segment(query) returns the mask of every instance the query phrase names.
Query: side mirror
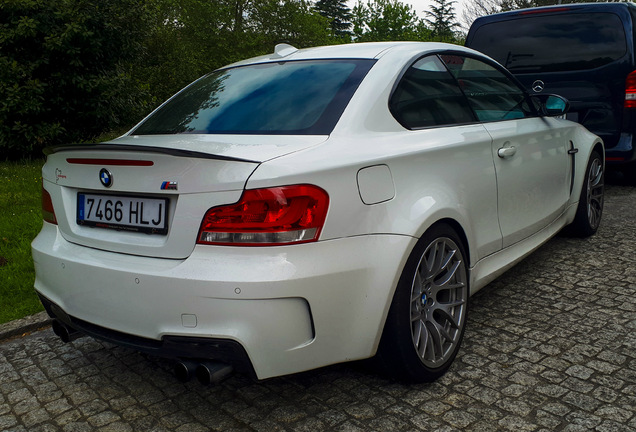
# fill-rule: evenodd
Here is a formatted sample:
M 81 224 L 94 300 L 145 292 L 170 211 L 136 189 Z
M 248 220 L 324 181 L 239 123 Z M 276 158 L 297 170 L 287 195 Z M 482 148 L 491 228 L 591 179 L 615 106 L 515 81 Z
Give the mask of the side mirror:
M 542 116 L 549 116 L 551 117 L 565 115 L 569 111 L 570 107 L 568 100 L 558 95 L 548 94 L 542 95 L 532 95 L 531 97 L 537 109 Z

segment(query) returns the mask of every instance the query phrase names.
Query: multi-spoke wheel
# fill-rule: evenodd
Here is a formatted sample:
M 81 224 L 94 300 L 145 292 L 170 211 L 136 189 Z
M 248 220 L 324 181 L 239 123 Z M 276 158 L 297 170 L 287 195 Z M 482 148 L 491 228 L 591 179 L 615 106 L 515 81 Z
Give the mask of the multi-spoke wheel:
M 594 234 L 597 230 L 600 224 L 603 209 L 604 199 L 604 166 L 602 158 L 595 150 L 591 155 L 588 164 L 578 206 L 576 215 L 574 220 L 567 230 L 570 234 L 581 237 L 586 237 Z
M 446 372 L 457 354 L 464 332 L 467 308 L 468 292 L 468 281 L 467 264 L 460 239 L 452 228 L 444 224 L 438 224 L 429 229 L 417 244 L 408 260 L 395 293 L 385 328 L 380 348 L 380 355 L 395 377 L 412 381 L 432 381 Z

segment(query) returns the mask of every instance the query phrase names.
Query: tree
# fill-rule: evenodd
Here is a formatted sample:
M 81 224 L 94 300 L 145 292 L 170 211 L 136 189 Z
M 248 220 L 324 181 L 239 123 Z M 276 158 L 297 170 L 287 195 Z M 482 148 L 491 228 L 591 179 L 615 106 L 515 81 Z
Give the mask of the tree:
M 154 107 L 198 77 L 223 65 L 256 55 L 272 52 L 275 44 L 284 41 L 300 47 L 327 44 L 335 41 L 330 34 L 328 21 L 303 0 L 4 0 L 0 4 L 0 158 L 9 159 L 41 155 L 42 147 L 63 143 L 91 140 L 102 133 L 131 127 Z
M 463 30 L 467 32 L 474 20 L 479 17 L 494 14 L 502 11 L 503 4 L 503 0 L 472 0 L 472 1 L 464 3 L 464 7 L 461 18 L 461 26 Z
M 421 36 L 420 31 L 424 28 L 419 23 L 415 10 L 409 5 L 402 3 L 398 0 L 369 0 L 365 5 L 359 1 L 353 9 L 353 18 L 352 16 L 354 39 L 357 42 L 403 40 L 421 40 Z
M 149 83 L 155 96 L 154 104 L 158 104 L 195 79 L 217 68 L 246 58 L 271 52 L 277 43 L 286 42 L 301 48 L 308 46 L 329 44 L 334 41 L 330 35 L 328 21 L 302 0 L 151 0 L 154 13 L 154 29 L 145 44 L 149 52 L 147 61 L 140 68 L 140 78 Z
M 439 41 L 452 42 L 456 41 L 455 32 L 455 28 L 459 26 L 456 21 L 454 9 L 454 0 L 433 0 L 433 4 L 426 13 L 427 17 L 425 20 L 431 28 L 433 38 Z
M 122 126 L 145 111 L 144 98 L 136 97 L 140 90 L 131 73 L 131 63 L 144 49 L 139 43 L 147 29 L 144 17 L 142 0 L 111 0 L 107 2 L 96 0 L 4 0 L 0 6 L 0 154 L 6 159 L 40 155 L 44 146 L 70 141 L 82 140 Z
M 349 41 L 352 34 L 351 29 L 352 25 L 351 23 L 352 15 L 351 10 L 347 5 L 346 0 L 318 0 L 314 6 L 315 9 L 323 16 L 328 19 L 333 36 Z
M 251 8 L 246 12 L 250 24 L 249 31 L 241 37 L 251 35 L 250 55 L 262 54 L 272 52 L 274 47 L 277 43 L 284 42 L 291 44 L 299 48 L 310 46 L 323 45 L 334 42 L 328 30 L 328 20 L 313 9 L 311 5 L 303 0 L 252 0 Z
M 91 140 L 103 133 L 131 127 L 154 107 L 197 78 L 219 67 L 245 58 L 273 52 L 276 43 L 287 42 L 299 47 L 335 43 L 328 19 L 319 13 L 305 0 L 3 0 L 0 4 L 0 157 L 14 159 L 27 156 L 40 156 L 43 147 L 67 142 Z

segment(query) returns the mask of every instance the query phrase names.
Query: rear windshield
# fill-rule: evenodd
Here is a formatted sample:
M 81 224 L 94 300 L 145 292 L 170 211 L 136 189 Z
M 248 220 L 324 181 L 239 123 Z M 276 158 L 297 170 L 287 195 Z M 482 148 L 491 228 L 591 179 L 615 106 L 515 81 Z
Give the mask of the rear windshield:
M 617 15 L 610 13 L 570 13 L 555 15 L 536 15 L 487 24 L 477 29 L 469 46 L 483 52 L 492 57 L 514 73 L 565 71 L 593 69 L 610 63 L 624 56 L 627 51 L 626 39 L 622 22 Z
M 316 61 L 293 61 L 259 64 L 216 71 L 198 80 L 175 96 L 133 131 L 137 135 L 192 133 L 201 134 L 329 134 L 332 130 L 359 84 L 373 64 L 374 60 L 320 60 Z

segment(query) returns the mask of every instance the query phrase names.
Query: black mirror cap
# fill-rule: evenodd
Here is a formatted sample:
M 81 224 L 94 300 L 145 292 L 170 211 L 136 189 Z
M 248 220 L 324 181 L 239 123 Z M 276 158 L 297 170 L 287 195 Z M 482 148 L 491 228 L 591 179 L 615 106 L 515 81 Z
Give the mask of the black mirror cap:
M 543 116 L 551 116 L 549 117 L 565 115 L 569 111 L 570 107 L 569 101 L 565 98 L 561 96 L 553 94 L 543 94 L 539 95 L 533 95 L 531 96 L 539 112 Z

